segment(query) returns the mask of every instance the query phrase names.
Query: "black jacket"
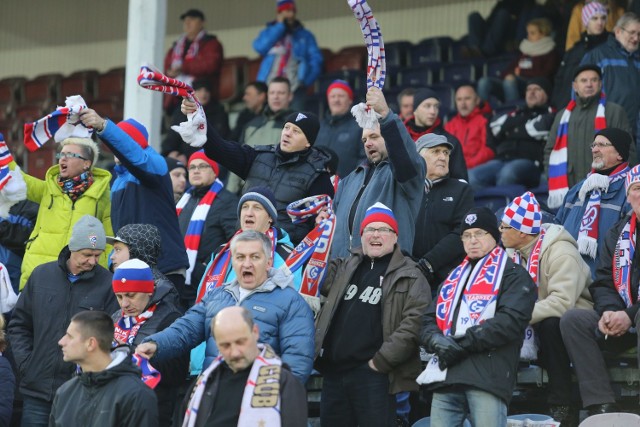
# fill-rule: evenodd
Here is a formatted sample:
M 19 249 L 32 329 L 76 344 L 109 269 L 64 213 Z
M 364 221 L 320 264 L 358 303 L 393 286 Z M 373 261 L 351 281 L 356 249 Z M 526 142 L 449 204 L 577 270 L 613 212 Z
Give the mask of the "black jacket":
M 344 114 L 335 116 L 327 113 L 321 122 L 320 129 L 316 138 L 315 147 L 328 147 L 336 153 L 339 159 L 337 173 L 338 177 L 345 177 L 355 169 L 358 165 L 366 160 L 362 138 L 363 129 L 359 126 L 350 112 Z
M 112 289 L 112 274 L 97 264 L 93 270 L 81 274 L 79 280 L 72 284 L 68 279 L 68 269 L 66 263 L 70 255 L 69 248 L 65 245 L 59 256 L 58 260 L 40 265 L 34 269 L 17 301 L 8 329 L 9 342 L 21 377 L 20 390 L 22 394 L 47 401 L 52 401 L 56 391 L 64 382 L 70 379 L 75 369 L 75 365 L 64 361 L 57 341 L 64 335 L 72 317 L 78 312 L 88 310 L 98 310 L 112 313 L 119 307 Z
M 139 369 L 132 364 L 130 354 L 124 352 L 120 363 L 104 371 L 84 373 L 68 381 L 59 388 L 54 400 L 49 421 L 49 427 L 71 427 L 78 426 L 107 427 L 157 427 L 158 419 L 156 398 L 152 390 L 141 381 Z
M 13 252 L 20 257 L 24 256 L 26 243 L 30 236 L 37 218 L 39 208 L 38 204 L 28 200 L 24 200 L 10 207 L 8 218 L 0 218 L 0 244 Z

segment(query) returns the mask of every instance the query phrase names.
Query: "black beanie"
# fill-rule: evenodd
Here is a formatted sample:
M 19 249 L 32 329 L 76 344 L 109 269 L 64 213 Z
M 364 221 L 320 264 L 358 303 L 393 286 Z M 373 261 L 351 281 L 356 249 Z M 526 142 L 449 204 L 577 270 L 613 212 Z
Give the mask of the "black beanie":
M 427 88 L 423 88 L 417 90 L 414 94 L 414 99 L 413 106 L 415 111 L 423 101 L 430 98 L 434 98 L 440 101 L 440 100 L 436 92 L 431 89 Z
M 465 231 L 474 228 L 479 228 L 486 231 L 492 235 L 496 242 L 500 242 L 500 238 L 501 236 L 498 227 L 498 220 L 494 213 L 488 207 L 474 207 L 465 214 L 461 227 L 461 234 Z
M 621 129 L 617 128 L 606 128 L 597 132 L 595 136 L 601 135 L 608 139 L 623 159 L 624 162 L 627 162 L 629 158 L 629 154 L 632 141 L 631 135 L 627 132 Z
M 185 169 L 186 172 L 187 168 L 181 161 L 170 157 L 165 157 L 165 160 L 167 164 L 169 172 L 177 168 L 181 168 Z
M 552 86 L 548 79 L 544 77 L 534 77 L 527 81 L 527 86 L 532 85 L 536 85 L 543 89 L 547 96 L 548 97 L 550 98 L 552 94 Z
M 284 123 L 291 123 L 297 126 L 301 129 L 310 145 L 314 145 L 320 126 L 318 118 L 315 114 L 308 112 L 295 112 L 287 116 Z

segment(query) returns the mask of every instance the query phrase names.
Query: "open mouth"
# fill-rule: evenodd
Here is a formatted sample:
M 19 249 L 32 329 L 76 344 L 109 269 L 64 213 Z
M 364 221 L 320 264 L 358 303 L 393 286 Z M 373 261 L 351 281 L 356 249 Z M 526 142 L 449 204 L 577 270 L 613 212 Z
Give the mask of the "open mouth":
M 254 279 L 253 278 L 254 276 L 252 272 L 248 271 L 243 271 L 242 274 L 242 278 L 246 280 Z

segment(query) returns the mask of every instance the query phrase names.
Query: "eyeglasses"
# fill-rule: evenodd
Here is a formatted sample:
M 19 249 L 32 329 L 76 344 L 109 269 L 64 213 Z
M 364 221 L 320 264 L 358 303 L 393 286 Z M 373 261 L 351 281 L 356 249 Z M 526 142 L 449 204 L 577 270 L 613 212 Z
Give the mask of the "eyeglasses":
M 212 167 L 208 164 L 204 163 L 202 164 L 189 166 L 188 170 L 191 172 L 195 171 L 196 169 L 200 171 L 203 171 Z
M 389 228 L 382 227 L 382 228 L 365 227 L 363 231 L 363 234 L 372 235 L 376 233 L 377 232 L 381 235 L 388 235 L 394 233 L 395 235 L 395 231 L 393 229 Z
M 596 148 L 600 149 L 611 146 L 614 144 L 610 143 L 599 142 L 595 142 L 590 145 L 591 149 L 595 149 Z
M 72 158 L 76 158 L 84 160 L 89 160 L 85 158 L 78 154 L 70 152 L 61 152 L 56 154 L 56 159 L 59 160 L 64 158 L 67 159 Z
M 626 29 L 622 27 L 619 28 L 630 36 L 633 37 L 640 37 L 640 32 L 636 31 L 629 31 Z
M 499 228 L 499 231 L 503 232 L 509 229 L 513 229 L 514 227 L 502 224 L 500 224 L 498 228 Z
M 467 242 L 465 241 L 470 241 L 474 239 L 479 240 L 490 233 L 483 231 L 477 231 L 479 232 L 471 233 L 465 233 L 461 235 L 461 240 Z

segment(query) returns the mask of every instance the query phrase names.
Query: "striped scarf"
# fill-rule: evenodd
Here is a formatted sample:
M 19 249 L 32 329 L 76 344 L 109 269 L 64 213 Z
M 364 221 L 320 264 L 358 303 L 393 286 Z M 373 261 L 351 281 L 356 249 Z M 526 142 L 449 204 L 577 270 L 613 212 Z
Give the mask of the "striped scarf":
M 199 43 L 207 33 L 204 29 L 200 31 L 192 42 L 187 51 L 185 55 L 184 50 L 187 39 L 186 33 L 184 34 L 178 39 L 173 48 L 171 56 L 171 68 L 178 68 L 182 67 L 183 61 L 188 59 L 192 59 L 196 57 L 199 51 Z M 185 58 L 183 60 L 183 53 Z
M 380 28 L 377 21 L 374 17 L 371 9 L 366 0 L 347 0 L 361 29 L 368 54 L 367 73 L 367 89 L 375 86 L 382 90 L 386 75 L 386 65 L 384 45 Z M 374 110 L 369 108 L 363 103 L 359 103 L 352 108 L 351 111 L 357 122 L 363 129 L 375 129 L 379 116 Z
M 462 297 L 456 323 L 456 336 L 464 335 L 468 328 L 480 324 L 494 316 L 497 303 L 497 298 L 506 264 L 507 257 L 506 253 L 500 246 L 496 246 L 491 252 L 477 262 L 473 269 L 467 256 L 462 263 L 451 272 L 443 284 L 437 299 L 436 312 L 436 323 L 445 336 L 451 335 L 454 314 L 459 301 Z
M 0 189 L 1 191 L 11 178 L 10 171 L 8 165 L 14 160 L 10 151 L 9 150 L 2 133 L 0 133 Z
M 630 307 L 633 305 L 632 296 L 632 266 L 635 252 L 636 242 L 636 235 L 637 217 L 635 211 L 631 216 L 630 220 L 624 226 L 617 240 L 612 262 L 612 270 L 614 285 L 618 293 L 624 302 L 626 307 Z M 639 285 L 635 284 L 636 288 Z
M 219 191 L 223 188 L 223 184 L 220 180 L 216 179 L 208 191 L 202 198 L 194 210 L 189 222 L 186 233 L 184 237 L 184 242 L 189 262 L 189 267 L 186 273 L 185 284 L 191 285 L 191 276 L 197 261 L 198 250 L 204 228 L 207 215 Z M 177 204 L 176 209 L 179 217 L 182 210 L 187 204 L 192 196 L 193 188 L 190 188 L 182 197 Z
M 282 362 L 270 346 L 266 344 L 258 344 L 259 354 L 253 362 L 243 394 L 239 418 L 237 426 L 281 427 L 280 411 L 281 405 L 280 386 L 279 386 Z M 222 356 L 218 356 L 204 372 L 199 376 L 190 398 L 182 425 L 184 427 L 195 427 L 198 415 L 198 410 L 206 390 L 206 386 L 212 375 L 224 360 Z
M 548 183 L 549 189 L 548 206 L 555 209 L 561 206 L 563 200 L 569 189 L 568 176 L 568 126 L 571 114 L 577 104 L 575 99 L 570 101 L 562 115 L 559 123 L 555 145 L 550 155 L 549 162 Z M 594 124 L 594 130 L 597 132 L 606 127 L 605 109 L 606 99 L 605 94 L 601 93 L 596 113 Z
M 117 346 L 121 344 L 133 345 L 133 342 L 139 330 L 148 319 L 152 317 L 157 307 L 157 304 L 151 304 L 144 312 L 139 315 L 134 317 L 130 316 L 125 316 L 123 312 L 119 320 L 114 325 L 114 340 L 113 347 Z

